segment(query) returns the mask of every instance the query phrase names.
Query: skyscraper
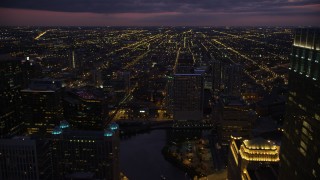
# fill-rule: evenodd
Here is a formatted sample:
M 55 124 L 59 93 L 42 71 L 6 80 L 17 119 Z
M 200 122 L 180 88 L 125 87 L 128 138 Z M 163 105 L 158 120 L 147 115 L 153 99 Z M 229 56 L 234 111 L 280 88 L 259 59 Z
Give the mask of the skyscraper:
M 238 97 L 228 96 L 221 96 L 217 104 L 215 105 L 214 110 L 215 115 L 214 119 L 217 124 L 217 128 L 221 141 L 222 145 L 228 145 L 230 140 L 230 136 L 235 134 L 245 138 L 247 138 L 250 136 L 253 125 L 256 119 L 256 114 L 250 108 L 242 99 Z
M 30 82 L 31 79 L 37 78 L 41 78 L 42 76 L 42 68 L 39 62 L 41 62 L 37 59 L 31 59 L 30 57 L 26 57 L 25 59 L 21 61 L 21 67 L 23 74 L 23 84 L 22 88 L 26 88 Z
M 41 76 L 41 69 L 37 61 L 31 60 L 28 56 L 26 59 L 22 60 L 18 58 L 11 57 L 10 55 L 0 55 L 0 108 L 0 137 L 12 137 L 19 134 L 24 133 L 24 128 L 23 123 L 20 116 L 21 106 L 22 101 L 21 98 L 21 89 L 27 86 L 30 79 Z
M 194 63 L 192 57 L 186 49 L 180 52 L 177 58 L 173 80 L 173 116 L 174 120 L 178 121 L 185 120 L 201 120 L 203 115 L 203 91 L 204 87 L 203 78 L 203 74 L 199 74 L 194 72 L 194 66 L 193 68 Z
M 75 52 L 76 51 L 72 50 L 71 57 L 71 68 L 74 69 L 76 68 L 76 63 L 75 56 Z
M 23 121 L 26 126 L 28 134 L 40 133 L 44 135 L 52 132 L 53 128 L 58 124 L 63 117 L 62 116 L 63 111 L 62 106 L 61 100 L 62 92 L 62 82 L 51 79 L 40 79 L 38 80 L 34 80 L 30 83 L 28 88 L 21 90 L 22 100 L 22 117 Z
M 223 94 L 225 94 L 235 96 L 240 96 L 240 92 L 242 83 L 242 68 L 240 64 L 228 64 L 230 65 L 225 65 L 224 70 L 224 85 Z
M 0 139 L 0 179 L 8 179 L 39 180 L 47 180 L 52 179 L 52 164 L 50 150 L 50 145 L 48 140 L 42 139 L 37 139 L 23 136 L 19 137 L 16 136 L 10 139 Z
M 220 92 L 220 91 L 222 84 L 222 63 L 220 61 L 216 60 L 215 59 L 212 63 L 211 68 L 212 66 L 212 89 L 216 92 Z
M 212 73 L 213 77 L 212 79 L 213 81 L 212 86 L 213 84 L 213 89 L 215 92 L 222 93 L 225 95 L 240 96 L 240 92 L 242 83 L 242 72 L 243 70 L 241 65 L 240 64 L 236 64 L 232 62 L 228 61 L 224 58 L 220 56 L 221 60 L 214 60 L 212 63 Z
M 173 77 L 171 76 L 167 76 L 166 92 L 166 96 L 165 101 L 166 112 L 169 117 L 172 117 L 173 113 Z
M 118 125 L 112 122 L 105 130 L 97 131 L 74 130 L 68 129 L 69 125 L 67 121 L 62 121 L 59 126 L 56 127 L 52 133 L 53 152 L 54 176 L 58 179 L 74 179 L 79 176 L 85 177 L 89 179 L 119 180 L 120 171 L 119 168 L 119 134 Z
M 280 179 L 320 179 L 320 93 L 320 72 L 320 33 L 319 29 L 298 29 L 295 34 L 293 47 L 290 55 L 289 90 L 288 100 L 286 110 L 287 110 L 284 122 L 284 137 L 283 135 L 280 157 L 281 161 L 280 172 Z
M 21 60 L 13 59 L 9 57 L 1 56 L 0 59 L 0 117 L 0 137 L 9 137 L 14 135 L 21 131 L 22 123 L 19 117 L 19 113 L 21 102 L 21 97 L 20 92 L 23 82 L 23 75 L 21 67 Z
M 65 93 L 63 100 L 64 112 L 64 116 L 70 123 L 74 128 L 84 130 L 102 130 L 105 122 L 108 116 L 107 99 L 102 90 L 103 89 L 91 87 L 87 87 L 85 88 L 73 89 Z
M 101 87 L 99 88 L 103 87 L 102 77 L 101 72 L 102 71 L 97 68 L 95 68 L 91 71 L 92 77 L 92 85 L 96 87 Z

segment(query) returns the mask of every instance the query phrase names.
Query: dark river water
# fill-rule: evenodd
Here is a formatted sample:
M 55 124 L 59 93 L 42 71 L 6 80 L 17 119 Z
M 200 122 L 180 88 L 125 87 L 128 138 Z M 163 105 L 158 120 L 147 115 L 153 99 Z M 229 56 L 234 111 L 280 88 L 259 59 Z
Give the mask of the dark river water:
M 167 161 L 165 159 L 161 152 L 166 143 L 166 130 L 154 130 L 150 132 L 143 134 L 139 134 L 130 137 L 126 139 L 121 139 L 120 154 L 120 168 L 123 173 L 131 180 L 161 180 L 163 175 L 167 180 L 182 180 L 189 179 L 182 170 L 179 169 Z

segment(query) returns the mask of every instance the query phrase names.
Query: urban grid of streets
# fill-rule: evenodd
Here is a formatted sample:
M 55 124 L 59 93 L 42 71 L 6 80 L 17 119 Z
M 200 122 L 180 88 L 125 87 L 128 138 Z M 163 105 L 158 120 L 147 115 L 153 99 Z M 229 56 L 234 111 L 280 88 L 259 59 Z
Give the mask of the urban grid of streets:
M 270 28 L 266 27 L 260 28 L 234 28 L 230 27 L 218 28 L 204 27 L 200 28 L 186 27 L 133 28 L 97 27 L 72 27 L 56 28 L 50 27 L 46 28 L 24 27 L 9 28 L 4 27 L 0 29 L 2 43 L 0 47 L 4 53 L 9 52 L 14 56 L 38 58 L 40 63 L 45 69 L 45 76 L 59 79 L 65 77 L 69 73 L 74 73 L 69 64 L 71 56 L 75 59 L 77 68 L 76 77 L 67 82 L 66 86 L 71 88 L 84 86 L 92 84 L 92 70 L 100 71 L 103 77 L 111 76 L 118 71 L 130 72 L 130 78 L 131 90 L 114 102 L 115 109 L 111 111 L 109 120 L 128 118 L 128 112 L 123 108 L 128 102 L 147 101 L 153 101 L 158 110 L 158 115 L 152 118 L 156 120 L 168 119 L 165 110 L 165 93 L 166 85 L 163 80 L 172 75 L 175 61 L 181 47 L 188 47 L 197 66 L 209 66 L 215 60 L 223 59 L 232 63 L 240 64 L 245 75 L 245 80 L 242 86 L 243 92 L 254 86 L 266 91 L 270 91 L 276 78 L 282 80 L 286 84 L 288 79 L 287 72 L 289 62 L 288 57 L 292 40 L 292 28 Z M 152 99 L 153 96 L 144 97 L 140 94 L 151 94 L 158 91 L 160 98 Z

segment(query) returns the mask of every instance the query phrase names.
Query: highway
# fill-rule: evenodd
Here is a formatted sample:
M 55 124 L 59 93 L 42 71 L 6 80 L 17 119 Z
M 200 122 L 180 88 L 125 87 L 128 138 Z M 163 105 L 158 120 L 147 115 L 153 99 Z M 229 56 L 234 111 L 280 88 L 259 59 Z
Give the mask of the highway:
M 38 40 L 48 32 L 51 30 L 47 30 L 41 33 L 36 37 L 33 39 Z

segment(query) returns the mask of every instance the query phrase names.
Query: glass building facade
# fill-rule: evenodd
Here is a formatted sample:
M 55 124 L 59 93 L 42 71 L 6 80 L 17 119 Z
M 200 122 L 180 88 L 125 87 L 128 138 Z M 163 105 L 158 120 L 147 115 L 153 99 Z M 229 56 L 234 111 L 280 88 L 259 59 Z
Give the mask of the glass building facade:
M 296 31 L 292 52 L 290 55 L 289 88 L 288 102 L 286 108 L 286 115 L 284 125 L 284 135 L 282 141 L 281 152 L 280 157 L 281 161 L 280 174 L 280 179 L 320 179 L 320 93 L 320 82 L 319 78 L 320 58 L 320 33 L 319 29 L 300 29 Z

